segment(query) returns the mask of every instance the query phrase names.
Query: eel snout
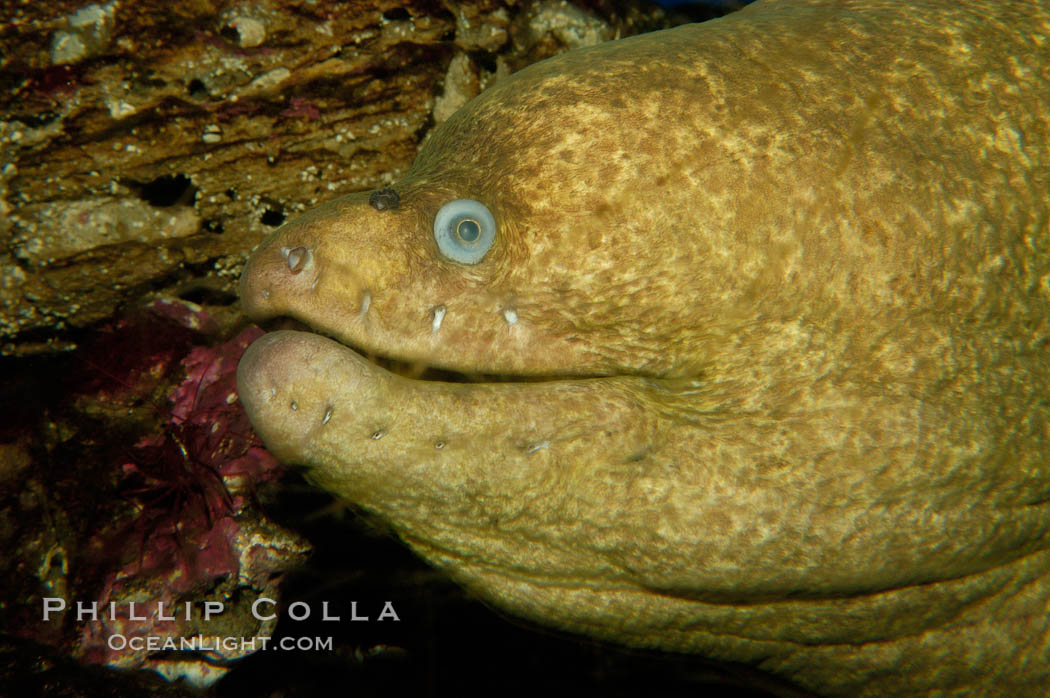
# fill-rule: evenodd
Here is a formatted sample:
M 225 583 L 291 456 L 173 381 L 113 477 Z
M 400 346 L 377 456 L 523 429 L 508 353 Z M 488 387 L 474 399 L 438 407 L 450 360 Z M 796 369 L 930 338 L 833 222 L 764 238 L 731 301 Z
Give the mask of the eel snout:
M 291 304 L 297 298 L 307 297 L 312 294 L 319 278 L 313 247 L 306 245 L 277 244 L 271 246 L 262 253 L 251 257 L 241 278 L 239 292 L 246 314 L 255 317 L 264 317 L 275 314 L 272 308 Z M 281 288 L 281 296 L 275 297 L 274 288 Z
M 360 293 L 361 279 L 341 272 L 347 263 L 332 251 L 340 246 L 335 243 L 348 233 L 356 233 L 357 240 L 366 238 L 361 232 L 376 228 L 375 222 L 360 214 L 359 197 L 352 196 L 330 202 L 292 220 L 281 227 L 262 242 L 247 261 L 239 282 L 239 293 L 245 314 L 253 319 L 261 320 L 279 316 L 293 316 L 306 323 L 312 316 L 323 315 L 320 298 L 330 291 L 325 286 L 336 276 L 347 294 Z M 344 221 L 349 212 L 350 220 L 360 220 L 360 225 L 350 232 Z M 347 303 L 329 304 L 338 310 Z M 358 257 L 370 253 L 367 247 Z M 385 259 L 393 263 L 388 254 Z
M 238 389 L 240 398 L 262 439 L 280 459 L 298 461 L 311 442 L 331 420 L 335 407 L 334 385 L 355 396 L 357 410 L 376 393 L 381 381 L 379 374 L 382 370 L 356 353 L 327 338 L 307 332 L 279 331 L 265 334 L 250 345 L 238 365 Z M 320 386 L 329 386 L 327 391 Z

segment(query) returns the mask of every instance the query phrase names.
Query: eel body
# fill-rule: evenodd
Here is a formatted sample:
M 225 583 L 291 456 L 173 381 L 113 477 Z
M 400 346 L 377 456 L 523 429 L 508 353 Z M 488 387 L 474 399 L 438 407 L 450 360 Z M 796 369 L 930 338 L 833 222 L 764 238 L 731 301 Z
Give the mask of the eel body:
M 430 134 L 411 170 L 388 191 L 341 197 L 283 226 L 254 252 L 240 281 L 244 308 L 253 317 L 293 316 L 318 332 L 269 332 L 252 346 L 239 367 L 240 396 L 265 444 L 281 459 L 307 466 L 313 481 L 387 520 L 413 549 L 478 594 L 520 616 L 613 641 L 748 663 L 828 695 L 1034 695 L 1050 688 L 1050 4 L 1038 1 L 763 0 L 720 20 L 603 44 L 538 63 L 489 88 Z M 462 199 L 491 213 L 491 227 L 477 215 L 455 231 L 471 254 L 448 253 L 434 219 Z M 387 371 L 364 354 L 432 368 L 416 379 Z

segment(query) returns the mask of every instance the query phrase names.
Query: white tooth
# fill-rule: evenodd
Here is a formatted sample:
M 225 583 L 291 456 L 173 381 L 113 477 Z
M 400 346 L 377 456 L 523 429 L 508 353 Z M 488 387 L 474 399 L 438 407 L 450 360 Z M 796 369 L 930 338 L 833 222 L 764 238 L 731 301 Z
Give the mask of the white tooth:
M 550 444 L 550 440 L 546 440 L 533 445 L 526 450 L 526 454 L 530 455 L 544 449 L 548 448 Z
M 432 334 L 437 332 L 441 326 L 446 313 L 446 306 L 441 305 L 434 308 L 433 311 Z
M 363 318 L 368 312 L 370 307 L 371 301 L 371 294 L 368 290 L 363 293 L 360 313 Z
M 510 325 L 515 324 L 518 320 L 518 315 L 516 310 L 512 308 L 508 308 L 503 311 L 503 315 L 506 321 Z

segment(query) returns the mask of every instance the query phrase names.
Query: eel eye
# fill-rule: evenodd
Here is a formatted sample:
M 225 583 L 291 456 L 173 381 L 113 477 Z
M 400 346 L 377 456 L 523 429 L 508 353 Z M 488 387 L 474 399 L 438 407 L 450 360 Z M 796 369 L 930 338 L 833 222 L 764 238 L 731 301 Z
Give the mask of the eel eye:
M 495 238 L 496 228 L 495 221 L 489 210 L 478 201 L 467 199 L 458 199 L 446 203 L 438 212 L 434 221 L 434 236 L 442 255 L 455 262 L 471 265 L 479 263 L 491 248 Z
M 470 219 L 463 219 L 457 224 L 456 231 L 456 238 L 461 242 L 468 245 L 475 243 L 479 238 L 481 231 L 480 225 L 476 220 Z

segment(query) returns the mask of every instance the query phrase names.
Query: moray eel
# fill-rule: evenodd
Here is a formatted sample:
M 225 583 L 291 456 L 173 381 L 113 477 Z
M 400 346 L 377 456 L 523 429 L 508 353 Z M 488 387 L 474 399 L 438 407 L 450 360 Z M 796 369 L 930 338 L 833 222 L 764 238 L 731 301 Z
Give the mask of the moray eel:
M 616 642 L 746 663 L 827 695 L 1044 694 L 1050 687 L 1050 193 L 1050 3 L 1030 1 L 783 0 L 757 3 L 724 18 L 570 52 L 527 68 L 486 90 L 431 133 L 406 176 L 387 190 L 341 197 L 283 226 L 253 253 L 240 280 L 244 310 L 254 318 L 293 316 L 317 332 L 272 331 L 255 342 L 239 365 L 240 396 L 261 437 L 278 458 L 307 466 L 314 482 L 387 520 L 412 549 L 476 593 L 516 615 Z M 420 377 L 391 372 L 365 354 L 428 368 Z

